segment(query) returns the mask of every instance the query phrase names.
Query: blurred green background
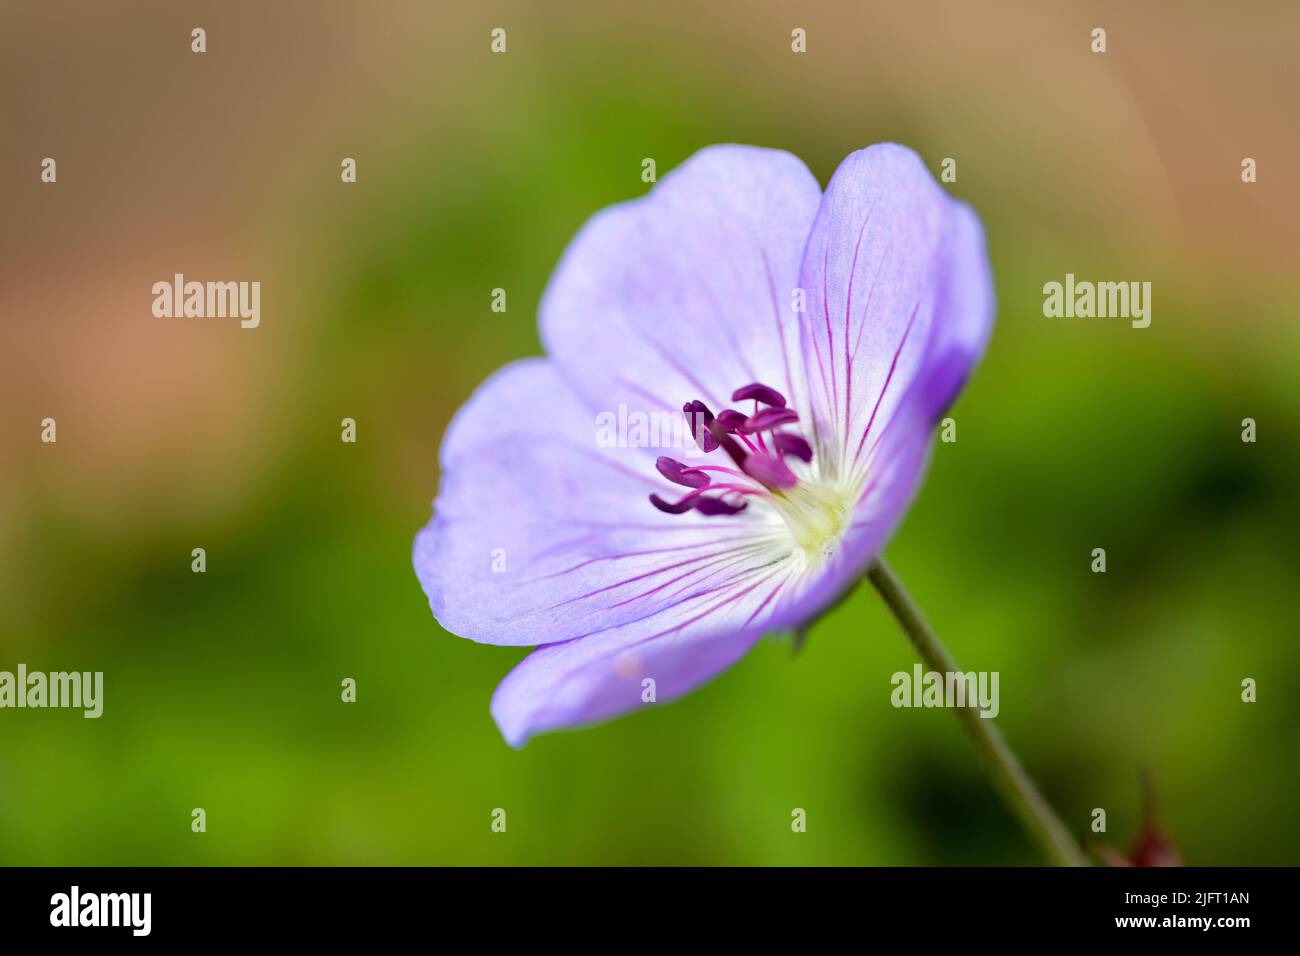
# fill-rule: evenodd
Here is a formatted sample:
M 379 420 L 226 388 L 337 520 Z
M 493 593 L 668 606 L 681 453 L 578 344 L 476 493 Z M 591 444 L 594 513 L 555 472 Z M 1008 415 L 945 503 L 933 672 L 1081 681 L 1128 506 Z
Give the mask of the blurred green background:
M 77 711 L 0 711 L 0 864 L 1018 864 L 1040 859 L 993 793 L 950 712 L 892 709 L 889 675 L 912 666 L 910 648 L 873 593 L 863 588 L 815 628 L 801 654 L 769 640 L 714 683 L 675 704 L 509 750 L 487 714 L 490 692 L 524 651 L 478 646 L 440 631 L 411 570 L 410 547 L 437 487 L 437 447 L 449 417 L 482 378 L 507 360 L 539 352 L 535 307 L 560 251 L 592 212 L 640 193 L 643 157 L 665 172 L 707 143 L 744 142 L 794 151 L 823 183 L 848 151 L 886 139 L 915 147 L 936 173 L 944 156 L 958 159 L 957 193 L 985 219 L 1000 309 L 990 352 L 955 409 L 958 443 L 937 445 L 927 484 L 886 553 L 963 667 L 1001 672 L 1001 727 L 1052 803 L 1082 838 L 1096 806 L 1108 809 L 1107 841 L 1125 848 L 1139 826 L 1139 771 L 1153 773 L 1164 825 L 1191 864 L 1297 863 L 1297 475 L 1300 409 L 1293 50 L 1298 10 L 1285 4 L 817 4 L 501 4 L 300 2 L 141 3 L 125 11 L 68 2 L 6 4 L 0 12 L 0 96 L 6 120 L 0 170 L 6 204 L 0 254 L 0 669 L 104 670 L 105 716 L 85 721 Z M 152 318 L 150 286 L 172 275 L 262 281 L 262 328 Z M 1065 276 L 1153 282 L 1153 324 L 1043 318 L 1041 286 Z M 58 158 L 58 184 L 38 182 L 44 156 Z M 342 157 L 358 159 L 358 183 L 338 182 Z M 208 30 L 208 54 L 189 52 L 191 27 Z M 343 416 L 358 420 L 358 444 L 338 441 Z M 39 443 L 44 416 L 58 419 L 58 444 Z M 1091 548 L 1107 548 L 1108 573 L 1089 572 Z M 191 548 L 207 548 L 208 573 L 190 573 Z M 508 53 L 488 52 L 494 26 L 507 28 Z M 1108 29 L 1108 53 L 1088 51 L 1094 26 Z M 490 312 L 490 289 L 507 288 L 509 312 Z M 357 679 L 358 703 L 340 703 L 341 678 Z M 1258 160 L 1259 183 L 1239 181 L 1244 156 Z M 1259 442 L 1241 443 L 1242 418 L 1257 419 Z M 808 53 L 789 51 L 795 26 L 808 30 Z M 1258 681 L 1258 703 L 1240 702 L 1242 678 Z M 807 833 L 790 832 L 791 808 L 807 810 Z M 192 807 L 206 808 L 207 833 L 190 832 Z M 490 832 L 494 807 L 508 810 L 508 833 Z

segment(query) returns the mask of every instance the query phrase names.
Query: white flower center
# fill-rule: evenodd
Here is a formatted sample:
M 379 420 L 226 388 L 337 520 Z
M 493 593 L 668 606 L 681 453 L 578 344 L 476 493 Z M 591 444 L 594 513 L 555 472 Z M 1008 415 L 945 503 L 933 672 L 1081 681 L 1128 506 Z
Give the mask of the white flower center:
M 854 490 L 835 483 L 821 483 L 802 479 L 797 485 L 784 491 L 770 493 L 765 500 L 784 523 L 792 546 L 801 553 L 806 568 L 816 567 L 834 554 L 843 535 L 850 523 L 856 494 Z

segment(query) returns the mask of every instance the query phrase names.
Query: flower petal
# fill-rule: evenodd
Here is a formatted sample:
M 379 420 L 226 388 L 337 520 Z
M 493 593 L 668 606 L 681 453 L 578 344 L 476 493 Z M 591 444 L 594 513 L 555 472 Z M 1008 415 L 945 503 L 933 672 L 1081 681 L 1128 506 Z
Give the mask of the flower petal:
M 769 607 L 783 580 L 780 574 L 769 571 L 736 583 L 725 591 L 689 601 L 653 622 L 642 622 L 606 631 L 598 635 L 538 649 L 518 664 L 502 681 L 492 699 L 491 712 L 508 744 L 518 747 L 536 733 L 595 722 L 640 708 L 660 705 L 687 692 L 719 673 L 745 654 L 760 637 L 764 627 L 744 624 L 746 618 L 758 616 Z M 653 680 L 654 702 L 645 702 L 646 680 Z
M 947 196 L 914 152 L 893 144 L 882 144 L 851 154 L 833 175 L 810 235 L 799 280 L 808 293 L 808 310 L 801 318 L 801 337 L 816 444 L 847 470 L 862 472 L 872 439 L 886 426 L 910 388 L 928 365 L 942 361 L 950 380 L 930 382 L 934 391 L 925 405 L 937 416 L 950 401 L 986 343 L 992 320 L 992 286 L 979 222 L 964 206 Z
M 835 602 L 855 582 L 894 530 L 918 486 L 929 449 L 929 427 L 923 425 L 925 387 L 918 387 L 881 436 L 877 467 L 855 509 L 853 521 L 833 556 L 812 575 L 800 574 L 790 562 L 758 563 L 708 588 L 701 588 L 677 605 L 649 618 L 533 651 L 503 681 L 492 698 L 491 711 L 506 741 L 517 748 L 534 734 L 592 723 L 646 706 L 642 696 L 646 677 L 655 680 L 655 702 L 662 704 L 698 686 L 742 657 L 764 634 L 800 625 Z
M 995 308 L 993 278 L 981 222 L 972 209 L 963 202 L 950 205 L 940 255 L 940 279 L 925 364 L 928 378 L 925 398 L 920 400 L 925 414 L 936 421 L 955 399 L 970 373 L 983 355 L 992 331 Z
M 643 706 L 644 679 L 653 678 L 657 703 L 680 695 L 734 662 L 765 632 L 797 625 L 834 601 L 879 553 L 920 484 L 935 422 L 956 394 L 987 342 L 992 320 L 992 287 L 979 219 L 944 194 L 913 152 L 887 144 L 853 154 L 841 165 L 819 205 L 817 184 L 798 160 L 784 153 L 740 147 L 714 147 L 700 152 L 643 198 L 593 217 L 566 252 L 542 302 L 541 332 L 553 359 L 517 362 L 489 379 L 455 418 L 443 443 L 441 488 L 433 520 L 415 539 L 415 566 L 436 617 L 448 631 L 490 644 L 546 644 L 525 659 L 499 686 L 491 710 L 508 741 L 517 747 L 533 733 L 597 720 Z M 599 446 L 597 412 L 653 412 L 676 416 L 704 404 L 721 410 L 704 435 L 743 462 L 723 400 L 737 390 L 767 405 L 754 422 L 775 424 L 784 402 L 767 401 L 745 383 L 771 382 L 811 426 L 814 448 L 776 446 L 780 468 L 785 454 L 861 478 L 863 488 L 840 546 L 821 564 L 809 564 L 760 508 L 713 520 L 705 513 L 744 505 L 708 497 L 682 515 L 667 515 L 650 506 L 654 493 L 671 491 L 664 481 L 703 487 L 694 448 L 655 460 L 659 449 Z M 788 309 L 794 287 L 806 290 L 807 312 L 792 319 Z
M 743 574 L 764 560 L 747 517 L 712 519 L 695 512 L 676 516 L 659 513 L 648 501 L 649 494 L 673 488 L 656 471 L 654 454 L 648 449 L 599 447 L 595 414 L 585 407 L 547 359 L 528 359 L 508 365 L 486 381 L 454 418 L 442 445 L 440 488 L 433 519 L 417 536 L 412 558 L 436 619 L 450 632 L 488 644 L 537 645 L 563 641 L 654 617 Z
M 724 407 L 733 389 L 750 382 L 766 382 L 789 395 L 790 379 L 799 372 L 798 331 L 791 304 L 804 245 L 820 200 L 820 187 L 801 161 L 785 152 L 741 146 L 716 146 L 701 150 L 657 184 L 648 196 L 604 210 L 587 223 L 566 251 L 542 300 L 540 326 L 545 346 L 580 392 L 611 411 L 621 403 L 644 410 L 679 409 L 686 400 L 700 399 L 714 409 Z
M 774 611 L 768 621 L 771 628 L 793 627 L 826 609 L 857 582 L 873 559 L 880 555 L 918 491 L 929 458 L 933 424 L 930 400 L 938 383 L 954 380 L 956 358 L 951 358 L 928 371 L 926 377 L 915 381 L 885 427 L 874 436 L 865 486 L 854 506 L 851 520 L 834 553 L 812 578 L 808 579 L 792 600 Z

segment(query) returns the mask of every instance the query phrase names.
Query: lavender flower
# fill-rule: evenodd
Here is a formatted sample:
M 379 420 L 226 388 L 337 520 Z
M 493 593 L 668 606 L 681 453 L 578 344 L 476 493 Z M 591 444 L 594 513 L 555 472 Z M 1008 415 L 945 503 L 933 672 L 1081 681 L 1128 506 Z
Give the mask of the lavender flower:
M 432 520 L 416 537 L 413 563 L 437 621 L 454 634 L 491 645 L 539 645 L 499 685 L 490 708 L 507 742 L 518 747 L 534 733 L 595 721 L 683 694 L 735 662 L 766 633 L 798 627 L 832 605 L 878 555 L 919 486 L 934 428 L 984 349 L 992 325 L 993 287 L 980 222 L 967 206 L 948 198 L 912 151 L 888 143 L 853 153 L 839 166 L 824 195 L 803 163 L 785 152 L 738 146 L 704 148 L 644 197 L 604 210 L 587 223 L 562 258 L 541 304 L 540 330 L 549 357 L 519 360 L 494 373 L 457 414 L 442 441 L 441 485 Z M 645 447 L 603 447 L 596 440 L 596 417 L 622 407 L 683 416 L 693 441 L 669 456 Z

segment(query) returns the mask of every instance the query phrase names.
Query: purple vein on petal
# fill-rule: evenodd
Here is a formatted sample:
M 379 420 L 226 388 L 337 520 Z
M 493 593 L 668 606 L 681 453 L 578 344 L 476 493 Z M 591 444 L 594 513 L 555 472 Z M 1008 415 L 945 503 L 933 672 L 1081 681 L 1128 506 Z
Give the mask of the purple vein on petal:
M 695 580 L 686 582 L 672 591 L 670 597 L 680 601 L 684 601 L 697 595 L 682 596 L 689 588 L 696 587 L 714 582 L 720 582 L 716 586 L 708 588 L 705 592 L 697 593 L 711 593 L 722 587 L 729 586 L 738 580 L 742 580 L 747 576 L 766 566 L 766 563 L 738 568 L 743 562 L 733 561 L 722 565 L 709 573 L 698 576 Z
M 755 372 L 745 353 L 741 342 L 735 337 L 735 331 L 728 322 L 723 319 L 725 308 L 719 301 L 712 288 L 705 281 L 699 281 L 699 287 L 703 289 L 713 306 L 711 314 L 714 318 L 714 323 L 726 339 L 729 347 L 729 353 L 737 359 L 746 378 L 755 379 L 759 377 Z
M 832 393 L 829 402 L 833 418 L 838 426 L 838 394 L 837 377 L 834 359 L 834 339 L 829 316 L 828 268 L 829 242 L 827 242 L 824 252 L 823 273 L 823 301 L 824 321 L 828 342 L 828 356 L 830 364 Z
M 682 630 L 723 608 L 738 601 L 751 592 L 761 584 L 782 570 L 779 566 L 739 593 L 725 598 L 705 610 L 698 615 L 670 628 L 652 635 L 629 646 L 626 650 L 648 641 Z M 741 578 L 719 587 L 717 590 L 738 586 L 746 580 Z
M 889 245 L 882 255 L 875 274 L 866 300 L 864 304 L 862 321 L 859 325 L 858 334 L 855 341 L 854 347 L 850 355 L 850 362 L 856 361 L 856 356 L 860 345 L 863 332 L 867 324 L 867 313 L 874 296 L 884 264 L 896 246 L 891 238 Z
M 794 398 L 793 380 L 785 331 L 782 324 L 779 300 L 772 275 L 770 263 L 765 250 L 756 242 L 762 260 L 773 309 L 773 316 L 776 334 L 780 345 L 785 376 L 785 394 L 789 395 Z
M 572 518 L 568 522 L 573 525 L 594 528 L 620 529 L 638 531 L 681 532 L 689 532 L 698 533 L 701 529 L 699 524 L 679 522 L 675 524 L 669 521 L 658 523 L 640 522 L 596 521 L 588 519 Z M 654 513 L 651 509 L 647 509 L 650 513 Z
M 708 587 L 704 587 L 683 599 L 683 603 L 716 594 L 724 593 L 742 585 L 771 566 L 765 564 L 747 568 L 735 576 L 727 580 Z M 770 572 L 753 583 L 757 585 L 786 569 L 779 565 L 771 568 Z M 754 588 L 750 587 L 740 594 L 721 603 L 719 607 L 738 599 Z
M 815 404 L 811 380 L 813 372 L 808 363 L 808 349 L 810 345 L 817 364 L 818 378 L 821 384 L 821 391 L 828 408 L 831 404 L 828 380 L 820 349 L 813 326 L 813 320 L 804 311 L 805 318 L 798 323 L 799 339 L 804 361 L 805 374 L 809 382 L 808 401 Z M 816 434 L 816 423 L 818 416 L 814 413 L 812 417 Z M 820 445 L 820 441 L 814 443 Z
M 618 383 L 671 413 L 679 413 L 681 404 L 670 403 L 657 396 L 642 386 L 620 375 L 615 379 Z
M 712 554 L 696 556 L 664 567 L 659 567 L 572 597 L 543 609 L 547 611 L 556 610 L 567 605 L 590 598 L 602 593 L 660 574 L 701 561 L 729 554 L 734 549 L 726 549 Z
M 844 442 L 843 449 L 847 452 L 848 431 L 853 419 L 850 411 L 852 390 L 852 352 L 849 347 L 848 340 L 851 327 L 851 314 L 853 291 L 861 245 L 866 229 L 870 222 L 875 203 L 873 202 L 865 215 L 856 242 L 847 285 L 846 302 L 844 321 L 844 342 L 846 377 L 846 395 L 844 405 Z M 864 307 L 863 323 L 860 325 L 859 338 L 866 319 Z M 867 304 L 871 302 L 869 294 Z
M 678 589 L 677 595 L 687 587 L 696 586 L 707 580 L 744 563 L 753 555 L 738 556 L 734 554 L 727 554 L 718 557 L 709 563 L 689 569 L 678 575 L 647 590 L 631 596 L 608 607 L 614 609 L 654 595 L 680 581 L 698 575 L 717 565 L 711 574 L 705 574 L 697 580 L 689 583 Z M 749 549 L 755 553 L 763 549 L 760 547 Z
M 746 568 L 724 581 L 708 587 L 703 587 L 703 581 L 695 582 L 689 586 L 698 588 L 674 603 L 658 608 L 638 620 L 648 620 L 664 612 L 685 607 L 711 595 L 726 591 L 742 585 L 753 576 L 768 568 L 769 564 L 765 563 Z M 782 565 L 778 562 L 772 573 L 776 573 L 782 570 Z M 665 631 L 656 636 L 671 632 L 673 627 Z M 725 605 L 726 601 L 717 606 Z
M 681 630 L 740 599 L 781 570 L 777 568 L 735 596 L 728 596 L 689 620 L 636 640 L 619 649 L 617 653 L 621 655 L 652 641 Z M 690 602 L 721 590 L 738 587 L 747 580 L 743 577 L 707 591 L 696 592 L 670 608 L 661 608 L 637 620 L 648 620 L 670 609 L 678 609 Z M 571 639 L 576 640 L 589 637 L 610 628 L 601 628 Z
M 788 555 L 774 559 L 760 560 L 760 554 L 769 547 L 769 542 L 759 541 L 752 547 L 744 551 L 737 549 L 727 556 L 711 564 L 712 569 L 708 566 L 702 565 L 688 573 L 696 575 L 695 580 L 683 585 L 672 592 L 673 597 L 679 595 L 688 587 L 697 586 L 720 576 L 738 573 L 742 575 L 759 568 L 783 563 Z
M 877 399 L 867 425 L 854 456 L 854 464 L 856 465 L 864 445 L 873 425 L 877 413 L 888 389 L 902 351 L 905 345 L 921 305 L 921 301 L 919 299 L 909 319 L 901 340 L 894 354 L 888 374 Z
M 575 449 L 581 454 L 600 464 L 611 468 L 626 476 L 634 479 L 639 483 L 656 490 L 663 488 L 661 483 L 655 480 L 653 476 L 647 472 L 640 471 L 580 443 L 574 443 Z
M 865 474 L 869 472 L 882 440 L 888 432 L 887 429 L 879 434 L 868 449 L 865 458 L 862 459 L 861 466 L 861 473 Z M 875 480 L 873 480 L 864 490 L 859 500 L 864 500 L 867 493 L 871 491 L 875 486 Z M 855 470 L 858 467 L 855 458 Z
M 752 560 L 751 554 L 737 558 L 733 555 L 728 555 L 713 563 L 721 565 L 712 572 L 677 588 L 673 596 L 694 587 L 695 591 L 668 604 L 659 607 L 637 620 L 648 620 L 658 614 L 686 605 L 701 598 L 746 582 L 750 577 L 771 566 L 772 562 L 764 562 L 736 571 L 736 567 Z M 664 581 L 663 587 L 690 576 L 700 574 L 706 567 L 698 567 L 670 581 Z M 705 587 L 706 581 L 724 574 L 730 575 L 720 583 Z M 621 601 L 612 607 L 624 606 L 628 601 Z M 776 571 L 780 570 L 781 562 L 776 562 Z
M 742 626 L 747 627 L 757 616 L 790 581 L 788 577 L 778 582 L 776 586 L 763 600 L 748 617 Z
M 586 542 L 595 542 L 612 548 L 613 544 L 606 544 L 607 538 L 603 533 L 588 533 L 559 541 L 531 555 L 535 559 L 546 559 L 556 554 L 570 551 Z M 722 537 L 711 536 L 691 543 L 655 549 L 647 549 L 645 553 L 650 554 L 658 552 L 685 551 L 702 548 L 710 548 L 722 543 L 742 541 L 752 537 L 752 532 L 743 530 L 734 534 Z M 656 530 L 680 530 L 665 523 Z M 619 552 L 617 556 L 634 555 L 638 552 Z M 685 529 L 699 531 L 699 527 Z
M 772 576 L 768 576 L 756 582 L 739 595 L 727 598 L 693 618 L 683 623 L 632 642 L 616 651 L 614 657 L 621 657 L 648 643 L 680 630 L 702 619 L 720 608 L 740 599 Z M 565 673 L 556 686 L 552 699 L 561 699 L 563 695 L 563 688 L 594 667 L 604 666 L 605 661 L 587 661 L 576 670 Z M 550 713 L 562 713 L 563 711 L 553 707 L 542 709 L 535 717 L 536 722 L 545 723 Z M 590 638 L 610 628 L 601 628 L 575 637 L 563 643 L 570 644 L 576 641 Z M 732 582 L 733 586 L 742 582 Z
M 744 583 L 747 577 L 743 575 L 737 579 L 709 590 L 697 592 L 674 604 L 656 608 L 639 617 L 626 621 L 608 624 L 578 634 L 562 643 L 571 643 L 578 640 L 587 639 L 611 630 L 652 619 L 672 610 L 677 610 L 694 601 L 723 589 L 736 587 Z M 691 620 L 635 641 L 619 650 L 621 654 L 650 641 L 679 630 L 742 597 L 781 569 L 779 566 L 744 592 L 732 598 L 725 599 Z M 760 571 L 762 567 L 751 569 L 750 574 Z
M 701 395 L 708 399 L 711 406 L 716 407 L 725 407 L 726 403 L 718 400 L 718 396 L 700 382 L 691 371 L 669 352 L 662 348 L 660 344 L 634 328 L 633 331 L 637 339 L 651 349 L 666 363 L 671 367 Z
M 604 561 L 617 561 L 657 554 L 686 551 L 703 547 L 715 546 L 718 542 L 715 538 L 688 545 L 606 554 L 591 557 L 571 566 L 536 578 L 526 579 L 522 583 L 533 583 L 565 576 L 590 565 Z M 732 537 L 747 537 L 746 534 Z

